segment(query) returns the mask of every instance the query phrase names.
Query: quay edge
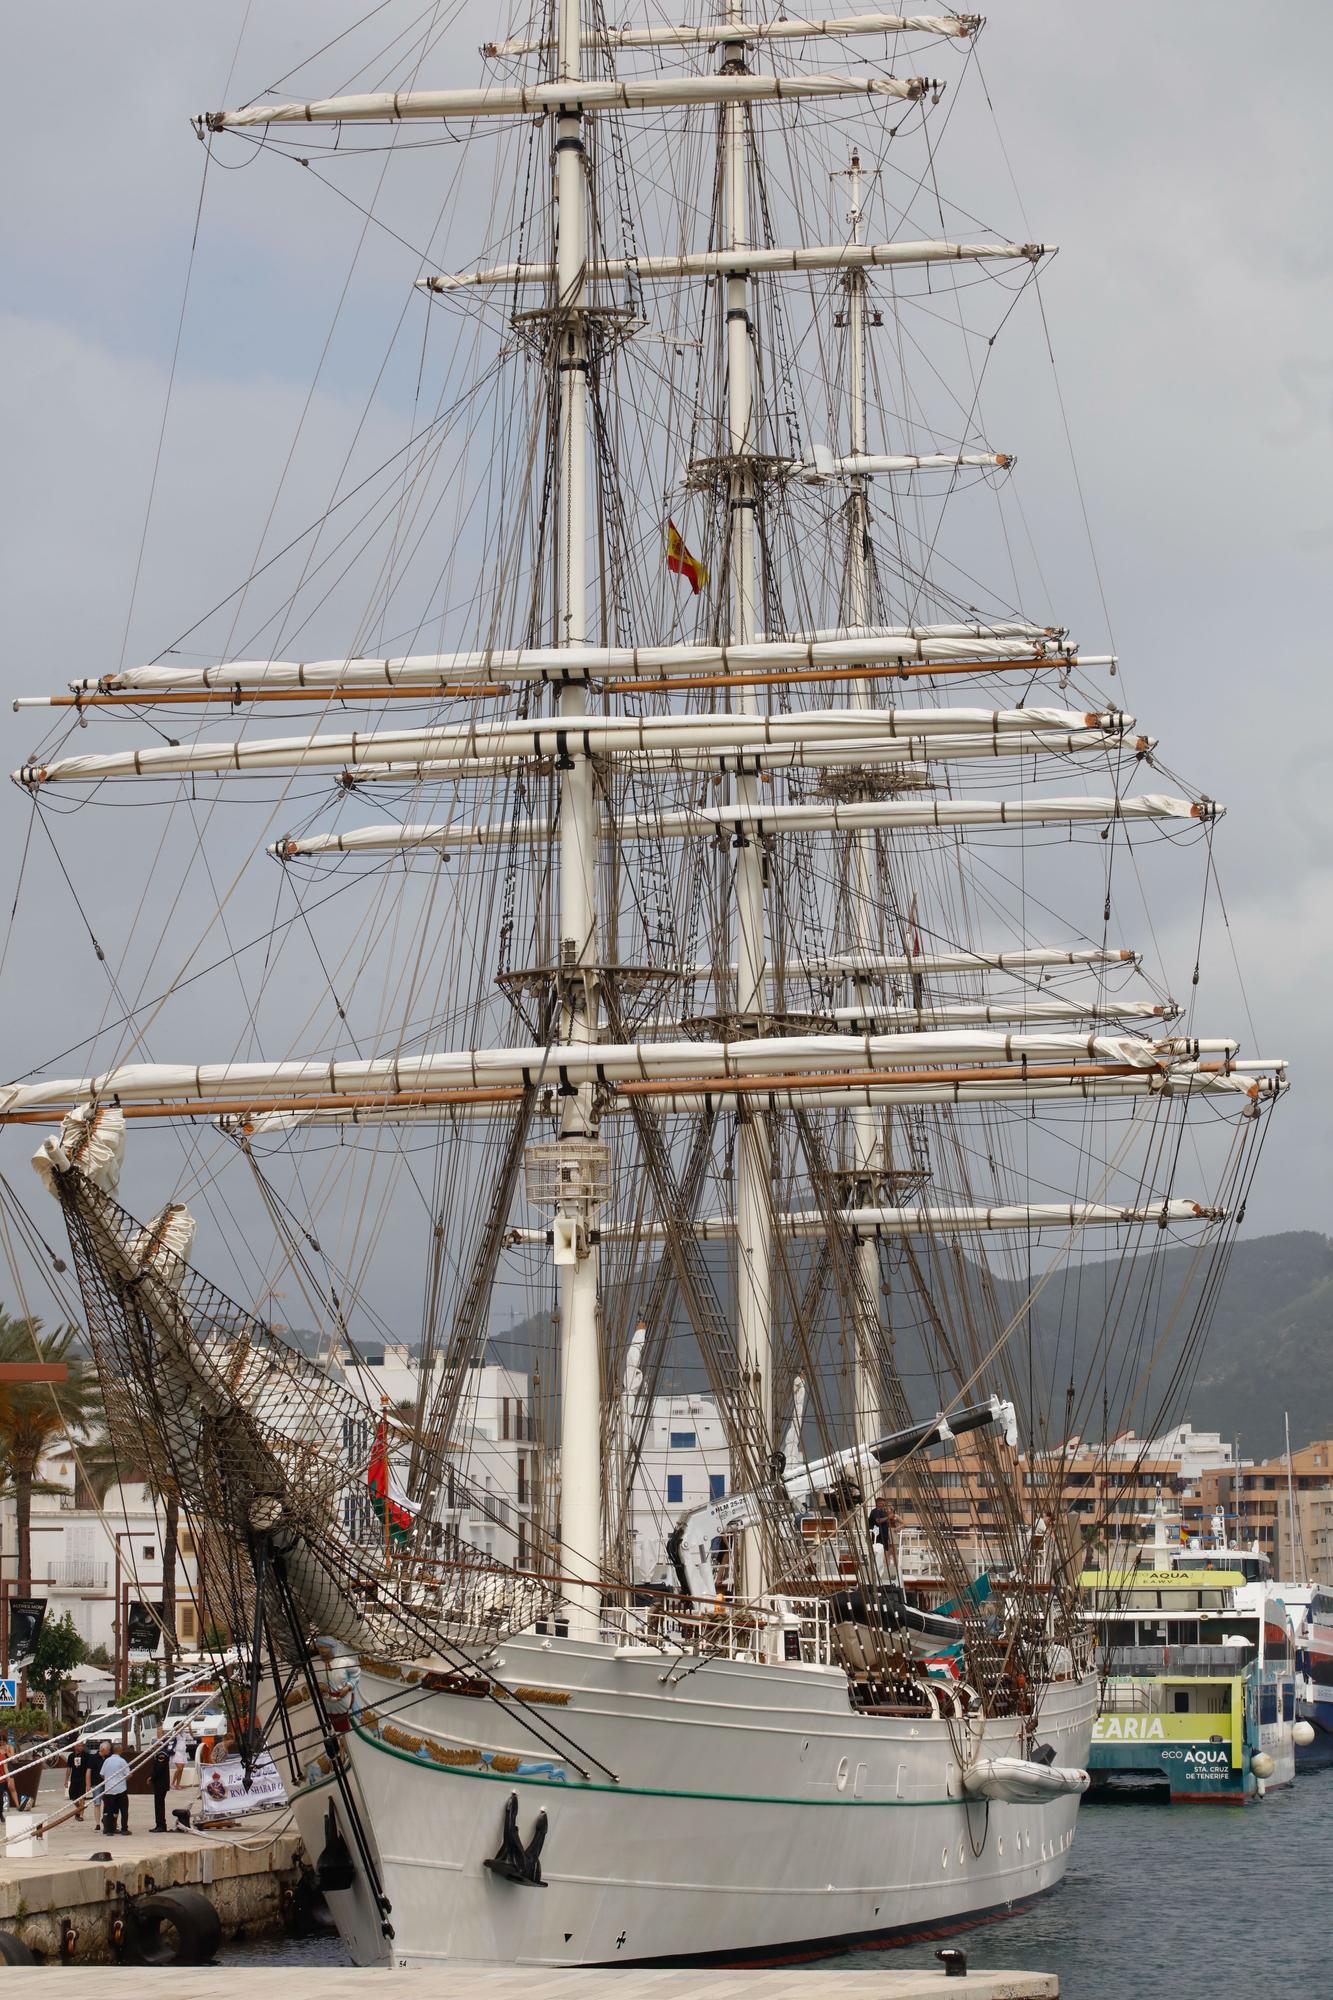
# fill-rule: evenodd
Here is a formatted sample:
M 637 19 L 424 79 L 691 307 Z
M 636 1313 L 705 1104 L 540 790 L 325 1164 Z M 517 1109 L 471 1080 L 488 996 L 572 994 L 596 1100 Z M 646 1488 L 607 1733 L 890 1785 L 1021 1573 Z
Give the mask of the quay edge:
M 113 1926 L 130 1899 L 171 1888 L 188 1887 L 203 1893 L 217 1911 L 224 1938 L 278 1934 L 286 1927 L 296 1889 L 307 1864 L 299 1835 L 293 1830 L 255 1840 L 253 1845 L 221 1839 L 204 1844 L 195 1836 L 177 1843 L 168 1836 L 106 1837 L 92 1827 L 80 1852 L 10 1860 L 0 1870 L 0 1930 L 13 1934 L 44 1962 L 56 1966 L 81 1962 L 105 1965 L 114 1960 Z M 88 1857 L 105 1847 L 115 1858 L 102 1862 Z
M 776 1970 L 747 1973 L 636 1969 L 596 1973 L 577 1968 L 509 1967 L 468 1968 L 466 1988 L 457 1985 L 454 1966 L 395 1975 L 373 1968 L 244 1965 L 247 2000 L 368 2000 L 390 1978 L 431 1996 L 463 1991 L 474 2000 L 1058 2000 L 1059 1982 L 1055 1975 L 1020 1970 L 976 1971 L 947 1979 L 942 1970 Z M 227 1967 L 134 1969 L 149 1991 L 174 2000 L 217 2000 L 219 1976 Z M 63 1975 L 60 1990 L 67 2000 L 107 2000 L 106 1972 L 77 1968 Z

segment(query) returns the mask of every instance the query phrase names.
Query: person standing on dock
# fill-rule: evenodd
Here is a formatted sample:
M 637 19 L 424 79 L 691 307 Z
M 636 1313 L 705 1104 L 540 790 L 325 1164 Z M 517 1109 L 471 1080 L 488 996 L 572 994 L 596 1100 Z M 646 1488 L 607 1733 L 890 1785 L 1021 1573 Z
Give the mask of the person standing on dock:
M 108 1738 L 102 1745 L 101 1789 L 103 1812 L 103 1834 L 109 1836 L 118 1831 L 124 1836 L 128 1836 L 128 1788 L 129 1764 Z
M 97 1787 L 101 1776 L 101 1753 L 92 1742 L 83 1741 L 75 1744 L 66 1760 L 68 1772 L 68 1795 L 75 1808 L 75 1816 L 81 1823 L 84 1817 L 86 1794 Z
M 150 1764 L 150 1779 L 155 1811 L 154 1832 L 169 1832 L 166 1821 L 166 1802 L 172 1779 L 172 1742 L 163 1728 L 159 1727 L 156 1733 Z

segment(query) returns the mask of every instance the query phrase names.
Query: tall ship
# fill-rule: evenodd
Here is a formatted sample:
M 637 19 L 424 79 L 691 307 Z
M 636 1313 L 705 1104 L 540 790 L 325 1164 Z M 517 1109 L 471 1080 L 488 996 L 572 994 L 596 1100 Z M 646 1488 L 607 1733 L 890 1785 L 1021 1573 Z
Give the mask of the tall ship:
M 1163 771 L 1108 653 L 1084 656 L 1026 545 L 1010 439 L 989 438 L 982 384 L 1001 340 L 1042 343 L 1049 245 L 985 226 L 941 182 L 949 120 L 985 116 L 976 17 L 698 5 L 682 21 L 561 0 L 464 14 L 487 43 L 467 77 L 455 8 L 446 39 L 380 10 L 273 88 L 198 120 L 212 205 L 282 162 L 328 184 L 405 258 L 385 365 L 413 411 L 408 445 L 340 480 L 311 533 L 256 564 L 217 620 L 143 665 L 100 660 L 22 710 L 46 730 L 15 776 L 75 885 L 110 825 L 136 912 L 78 1062 L 41 1060 L 0 1092 L 0 1122 L 38 1128 L 37 1172 L 60 1204 L 112 1424 L 182 1504 L 204 1558 L 211 1621 L 245 1657 L 235 1718 L 245 1755 L 276 1754 L 341 1929 L 358 1963 L 620 1964 L 790 1958 L 944 1931 L 1020 1907 L 1062 1881 L 1075 1835 L 1100 1687 L 1078 1589 L 1085 1554 L 1052 1440 L 1143 1402 L 1167 1245 L 1190 1244 L 1192 1273 L 1222 1270 L 1284 1066 L 1208 1029 L 1133 928 L 1164 866 L 1212 896 L 1217 801 Z M 457 1525 L 486 1476 L 458 1424 L 469 1378 L 522 1305 L 532 1480 L 517 1548 L 484 1554 Z M 725 1432 L 728 1470 L 695 1507 L 664 1505 L 665 1561 L 638 1573 L 628 1505 L 656 1397 L 704 1384 Z M 352 1384 L 373 1333 L 412 1327 L 419 1360 L 416 1398 L 382 1406 Z M 884 1479 L 922 1536 L 905 1575 Z M 972 1499 L 960 1510 L 948 1467 L 967 1449 Z M 1211 1283 L 1184 1308 L 1201 1338 Z

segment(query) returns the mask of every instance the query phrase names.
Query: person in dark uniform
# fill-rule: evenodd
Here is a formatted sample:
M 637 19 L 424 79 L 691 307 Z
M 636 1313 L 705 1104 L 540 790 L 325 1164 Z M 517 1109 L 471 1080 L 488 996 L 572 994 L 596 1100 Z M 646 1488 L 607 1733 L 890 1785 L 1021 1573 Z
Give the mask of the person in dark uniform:
M 869 1509 L 867 1516 L 867 1528 L 876 1565 L 881 1573 L 887 1575 L 889 1571 L 889 1561 L 893 1532 L 897 1525 L 895 1518 L 881 1501 L 876 1500 Z
M 155 1812 L 154 1832 L 169 1832 L 166 1820 L 166 1800 L 171 1787 L 172 1765 L 172 1742 L 163 1728 L 158 1728 L 150 1762 L 150 1780 Z
M 84 1817 L 86 1794 L 99 1782 L 101 1769 L 101 1757 L 95 1745 L 86 1741 L 76 1743 L 65 1760 L 69 1774 L 67 1789 L 69 1798 L 75 1806 L 75 1816 L 81 1822 Z

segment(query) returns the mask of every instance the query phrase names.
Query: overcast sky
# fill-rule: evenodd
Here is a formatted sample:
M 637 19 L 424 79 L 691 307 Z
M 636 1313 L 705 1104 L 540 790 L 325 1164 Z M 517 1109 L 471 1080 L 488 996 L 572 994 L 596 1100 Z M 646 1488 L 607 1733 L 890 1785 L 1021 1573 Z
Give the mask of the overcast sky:
M 1229 807 L 1216 843 L 1219 875 L 1258 1042 L 1246 1023 L 1220 925 L 1206 939 L 1204 975 L 1216 997 L 1200 1029 L 1238 1032 L 1250 1051 L 1292 1058 L 1293 1094 L 1275 1122 L 1247 1229 L 1328 1228 L 1327 1166 L 1333 1083 L 1323 1061 L 1333 977 L 1333 711 L 1322 606 L 1333 527 L 1329 76 L 1333 55 L 1329 9 L 1309 2 L 1260 39 L 1252 4 L 1076 8 L 1050 0 L 996 0 L 980 55 L 1018 197 L 989 127 L 953 159 L 993 178 L 953 189 L 982 217 L 1062 246 L 1043 288 L 1063 394 L 1123 675 L 1125 699 L 1179 769 Z M 0 363 L 5 420 L 3 696 L 40 691 L 156 653 L 245 573 L 361 226 L 357 212 L 270 156 L 210 176 L 142 572 L 126 628 L 200 188 L 201 149 L 185 120 L 203 107 L 250 97 L 362 11 L 330 0 L 264 0 L 242 33 L 242 0 L 201 7 L 70 3 L 13 11 L 6 25 L 12 91 L 4 128 L 7 229 Z M 82 1033 L 103 980 L 68 892 L 36 834 L 0 979 L 5 1075 L 24 1072 Z M 998 384 L 1028 520 L 1067 620 L 1091 653 L 1109 646 L 1041 334 L 1030 316 L 1027 355 Z M 316 514 L 417 265 L 376 239 L 320 379 L 281 520 Z M 92 927 L 115 934 L 138 899 L 145 859 L 114 812 L 96 823 L 101 863 L 78 882 Z M 501 8 L 463 5 L 422 80 L 472 82 Z M 21 793 L 4 788 L 5 918 L 31 820 Z M 5 770 L 22 761 L 38 726 L 7 708 Z M 310 95 L 344 81 L 337 52 L 302 74 Z M 30 1135 L 0 1136 L 4 1172 L 18 1175 Z M 425 207 L 403 230 L 418 245 L 429 231 Z M 464 262 L 485 242 L 463 218 Z M 396 0 L 381 19 L 409 21 L 419 8 Z

